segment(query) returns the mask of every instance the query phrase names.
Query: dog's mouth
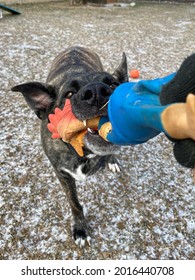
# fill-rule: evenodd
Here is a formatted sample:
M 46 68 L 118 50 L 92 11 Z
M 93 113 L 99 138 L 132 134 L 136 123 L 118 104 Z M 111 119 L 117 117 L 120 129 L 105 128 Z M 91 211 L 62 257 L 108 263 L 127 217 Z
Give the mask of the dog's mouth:
M 85 127 L 87 127 L 87 132 L 92 135 L 99 135 L 98 131 L 98 127 L 95 128 L 97 129 L 94 129 L 90 127 L 86 126 L 88 125 L 86 124 L 90 121 L 86 119 L 87 120 L 83 120 L 83 123 Z M 109 101 L 109 100 L 105 102 L 105 103 L 99 110 L 100 113 L 98 117 L 100 118 L 101 116 L 101 111 L 108 105 Z M 96 119 L 96 116 L 95 117 Z
M 87 122 L 90 120 L 86 119 L 87 120 L 83 120 L 84 127 L 85 125 L 87 128 L 88 133 L 94 135 L 98 135 L 98 129 L 97 128 L 95 129 L 87 127 Z M 100 114 L 97 116 L 95 114 L 94 119 L 96 117 L 101 117 L 101 112 L 107 105 L 108 105 L 109 101 L 110 100 L 106 101 L 104 105 L 99 109 L 99 112 Z
M 90 119 L 82 121 L 83 123 L 86 128 L 86 132 L 91 135 L 99 135 L 98 130 L 98 125 L 97 120 L 101 117 L 97 117 L 93 119 Z M 91 124 L 92 122 L 92 126 Z
M 90 150 L 91 145 L 94 146 L 97 142 L 97 138 L 101 138 L 98 132 L 98 128 L 100 117 L 95 116 L 95 117 L 90 119 L 80 120 L 73 114 L 72 109 L 71 102 L 67 98 L 63 109 L 56 108 L 53 114 L 49 114 L 49 122 L 48 127 L 49 131 L 53 133 L 51 138 L 62 138 L 63 141 L 71 144 L 76 151 L 80 156 L 83 156 L 83 147 L 87 145 Z M 107 105 L 109 101 L 107 101 L 100 109 L 100 111 L 104 109 Z M 88 137 L 88 139 L 85 143 L 84 138 L 86 134 Z M 102 137 L 101 144 L 97 144 L 102 146 L 102 142 L 106 142 Z
M 87 132 L 90 134 L 94 135 L 98 135 L 98 131 L 96 130 L 90 129 L 92 128 L 87 128 Z

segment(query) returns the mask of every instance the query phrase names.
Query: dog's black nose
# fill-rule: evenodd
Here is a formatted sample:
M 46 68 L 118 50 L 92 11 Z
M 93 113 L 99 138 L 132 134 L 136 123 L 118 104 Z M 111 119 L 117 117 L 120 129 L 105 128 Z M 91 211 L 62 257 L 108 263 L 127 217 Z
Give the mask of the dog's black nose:
M 102 83 L 93 83 L 88 85 L 83 88 L 82 89 L 80 93 L 80 97 L 82 101 L 85 101 L 89 104 L 93 104 L 99 101 L 98 103 L 101 103 L 107 101 L 112 92 L 111 88 L 107 85 Z
M 93 99 L 94 95 L 93 90 L 89 89 L 85 90 L 84 92 L 82 92 L 81 96 L 81 100 L 89 100 Z

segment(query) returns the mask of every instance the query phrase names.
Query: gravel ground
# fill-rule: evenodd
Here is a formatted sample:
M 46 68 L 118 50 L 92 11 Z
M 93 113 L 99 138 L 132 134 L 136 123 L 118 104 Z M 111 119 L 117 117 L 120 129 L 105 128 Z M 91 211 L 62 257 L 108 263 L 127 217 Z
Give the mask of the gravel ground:
M 77 248 L 71 237 L 71 215 L 65 195 L 41 147 L 39 132 L 40 122 L 27 106 L 21 95 L 10 91 L 11 87 L 19 83 L 35 80 L 45 81 L 51 62 L 59 52 L 72 45 L 86 46 L 96 51 L 101 57 L 106 70 L 111 71 L 119 64 L 123 50 L 127 53 L 129 69 L 138 68 L 141 73 L 140 78 L 148 79 L 163 76 L 177 70 L 184 58 L 194 52 L 195 34 L 195 6 L 185 5 L 156 4 L 152 5 L 137 5 L 133 7 L 125 7 L 69 6 L 63 2 L 57 3 L 14 6 L 23 13 L 19 16 L 5 15 L 0 21 L 0 76 L 1 86 L 0 93 L 1 111 L 0 118 L 3 129 L 0 138 L 1 175 L 0 190 L 0 259 L 146 259 L 195 259 L 195 209 L 194 205 L 195 191 L 192 172 L 179 166 L 172 155 L 172 147 L 164 135 L 160 135 L 146 144 L 134 147 L 123 147 L 118 156 L 123 168 L 121 173 L 116 175 L 107 170 L 99 173 L 78 185 L 78 192 L 92 230 L 92 246 L 84 249 Z

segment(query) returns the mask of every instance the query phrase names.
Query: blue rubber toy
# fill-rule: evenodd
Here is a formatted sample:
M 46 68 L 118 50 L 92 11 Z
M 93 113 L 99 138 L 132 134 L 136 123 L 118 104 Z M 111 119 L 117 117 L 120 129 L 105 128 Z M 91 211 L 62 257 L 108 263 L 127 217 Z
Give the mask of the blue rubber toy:
M 167 134 L 162 125 L 161 120 L 161 114 L 168 105 L 161 106 L 159 95 L 163 86 L 171 81 L 175 77 L 176 73 L 174 73 L 165 77 L 152 80 L 142 80 L 138 82 L 127 82 L 117 87 L 111 96 L 108 106 L 108 117 L 102 117 L 100 121 L 99 128 L 106 122 L 111 122 L 112 126 L 112 130 L 108 133 L 107 138 L 108 141 L 118 145 L 132 145 L 141 144 L 156 136 L 162 132 Z
M 129 83 L 121 84 L 114 92 L 111 96 L 108 108 L 108 118 L 102 118 L 99 127 L 106 122 L 111 122 L 112 128 L 110 132 L 106 136 L 108 141 L 118 145 L 132 145 L 141 144 L 156 136 L 161 132 L 163 132 L 173 144 L 173 153 L 178 163 L 185 167 L 195 169 L 195 141 L 189 138 L 185 139 L 175 139 L 169 136 L 167 132 L 164 130 L 161 119 L 161 115 L 164 109 L 174 103 L 186 102 L 186 99 L 189 93 L 195 94 L 195 52 L 183 61 L 177 72 L 163 78 L 151 80 L 142 80 L 136 83 Z

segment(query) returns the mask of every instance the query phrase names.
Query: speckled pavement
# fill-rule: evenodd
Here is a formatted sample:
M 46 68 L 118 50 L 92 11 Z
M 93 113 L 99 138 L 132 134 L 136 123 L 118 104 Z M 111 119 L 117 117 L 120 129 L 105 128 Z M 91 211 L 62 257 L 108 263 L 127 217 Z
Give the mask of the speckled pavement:
M 71 235 L 72 218 L 66 198 L 49 162 L 42 151 L 39 132 L 40 122 L 28 107 L 20 94 L 11 92 L 10 88 L 19 83 L 36 80 L 44 82 L 53 59 L 59 52 L 72 45 L 86 46 L 96 51 L 100 56 L 106 70 L 113 71 L 118 65 L 124 51 L 127 55 L 129 69 L 139 68 L 141 80 L 164 76 L 177 70 L 184 58 L 195 51 L 195 6 L 191 5 L 158 4 L 127 7 L 68 6 L 65 2 L 57 3 L 13 6 L 23 13 L 18 16 L 3 13 L 3 17 L 0 21 L 0 100 L 1 108 L 0 119 L 2 128 L 0 138 L 1 177 L 0 182 L 0 259 L 75 259 L 80 260 L 93 259 L 162 259 L 195 259 L 195 188 L 191 171 L 179 166 L 173 157 L 171 144 L 163 134 L 145 144 L 132 147 L 123 147 L 117 156 L 122 166 L 121 174 L 114 174 L 107 170 L 98 173 L 86 181 L 78 184 L 78 192 L 91 228 L 92 245 L 83 249 L 78 248 L 73 241 Z

